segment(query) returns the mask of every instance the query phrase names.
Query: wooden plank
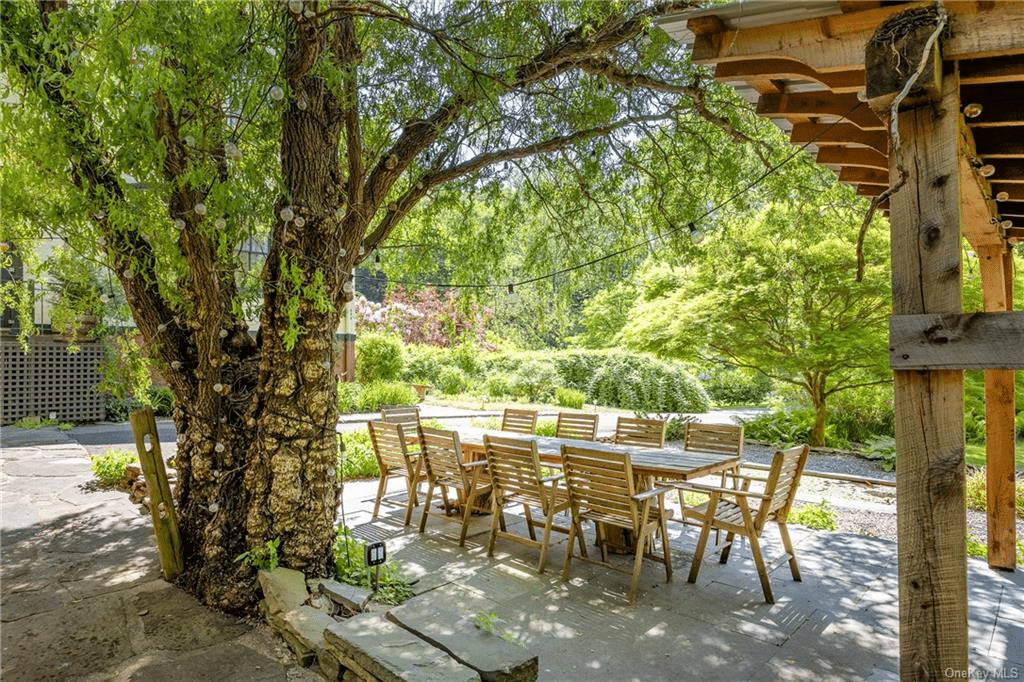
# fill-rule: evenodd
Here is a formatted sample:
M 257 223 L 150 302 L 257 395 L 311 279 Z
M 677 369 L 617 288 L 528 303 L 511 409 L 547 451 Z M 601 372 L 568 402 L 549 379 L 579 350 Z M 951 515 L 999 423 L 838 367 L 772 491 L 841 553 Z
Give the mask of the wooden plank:
M 173 581 L 184 569 L 182 546 L 174 504 L 174 498 L 168 480 L 160 446 L 159 437 L 152 408 L 146 407 L 129 415 L 140 463 L 144 472 L 149 500 L 149 504 L 164 580 Z
M 804 64 L 790 59 L 769 59 L 761 59 L 721 62 L 716 65 L 715 78 L 720 81 L 734 81 L 739 79 L 750 83 L 752 79 L 775 80 L 806 80 L 820 83 L 835 93 L 855 93 L 864 88 L 864 74 L 863 69 L 841 72 L 820 73 Z
M 882 154 L 886 154 L 888 150 L 888 135 L 883 131 L 865 131 L 851 124 L 798 123 L 794 125 L 790 135 L 790 142 L 796 145 L 811 143 L 820 145 L 837 144 L 860 144 L 870 148 Z
M 1011 82 L 1024 81 L 1024 61 L 1018 56 L 1000 56 L 988 58 L 964 60 L 959 63 L 961 86 L 976 84 L 1007 83 Z M 962 98 L 963 102 L 968 103 L 968 99 Z
M 848 167 L 859 167 L 881 169 L 888 173 L 889 165 L 887 156 L 875 150 L 861 147 L 822 146 L 817 153 L 817 160 L 818 164 Z
M 986 436 L 987 531 L 988 561 L 990 567 L 1013 571 L 1016 564 L 1015 461 L 1015 384 L 1013 370 L 990 370 L 985 372 Z M 1006 248 L 998 249 L 993 248 L 979 254 L 985 311 L 1009 311 L 1013 306 L 1013 253 Z
M 999 224 L 996 206 L 988 179 L 982 176 L 974 161 L 977 156 L 972 132 L 961 117 L 959 128 L 960 157 L 959 161 L 962 231 L 964 236 L 975 250 L 984 248 L 1005 250 L 1005 235 Z M 1002 280 L 993 300 L 1004 300 Z M 991 251 L 987 251 L 988 256 L 991 257 Z
M 1018 311 L 961 314 L 957 313 L 908 315 L 896 315 L 890 318 L 890 365 L 895 370 L 949 369 L 953 370 L 976 369 L 1024 369 L 1024 312 Z
M 719 31 L 699 36 L 694 40 L 693 55 L 695 62 L 704 64 L 738 60 L 788 58 L 796 60 L 819 72 L 850 71 L 864 68 L 864 46 L 884 20 L 893 14 L 911 8 L 932 6 L 933 2 L 915 2 L 843 14 L 771 25 Z M 949 16 L 949 38 L 943 41 L 943 57 L 948 61 L 1024 54 L 1024 2 L 975 2 L 947 0 L 944 4 Z
M 976 147 L 980 156 L 987 161 L 992 159 L 1011 158 L 1024 158 L 1024 126 L 1014 126 L 1012 127 L 990 128 L 979 128 L 972 131 Z
M 836 94 L 826 91 L 786 93 L 775 93 L 765 94 L 760 97 L 757 106 L 757 113 L 772 118 L 785 118 L 791 116 L 831 116 L 848 120 L 862 130 L 884 130 L 885 126 L 876 114 L 868 107 L 859 101 L 856 93 Z
M 963 376 L 961 371 L 896 371 L 894 375 L 898 529 L 900 625 L 900 674 L 903 681 L 944 679 L 950 671 L 968 673 L 968 649 L 966 565 L 966 514 L 964 492 L 964 459 Z M 944 79 L 939 107 L 925 107 L 900 113 L 897 122 L 902 145 L 901 153 L 892 155 L 891 176 L 900 173 L 899 158 L 905 159 L 906 185 L 891 197 L 893 312 L 898 316 L 961 311 L 958 147 L 959 89 L 955 74 Z
M 860 185 L 876 185 L 886 188 L 889 186 L 889 179 L 888 172 L 875 169 L 869 169 L 857 167 L 848 167 L 842 169 L 839 174 L 839 180 L 844 183 Z

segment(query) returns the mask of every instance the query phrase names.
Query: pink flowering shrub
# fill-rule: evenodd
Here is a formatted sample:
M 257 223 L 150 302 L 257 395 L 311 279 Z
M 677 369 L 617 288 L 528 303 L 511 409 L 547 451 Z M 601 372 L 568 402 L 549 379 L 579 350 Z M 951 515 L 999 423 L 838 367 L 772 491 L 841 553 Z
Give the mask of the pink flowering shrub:
M 491 308 L 472 303 L 467 306 L 461 306 L 454 291 L 449 290 L 440 295 L 433 287 L 411 292 L 400 285 L 386 295 L 384 304 L 377 304 L 360 297 L 355 299 L 357 335 L 369 332 L 391 332 L 400 336 L 405 343 L 450 347 L 457 346 L 462 340 L 472 340 L 482 347 L 493 351 L 486 339 L 486 325 L 493 315 Z

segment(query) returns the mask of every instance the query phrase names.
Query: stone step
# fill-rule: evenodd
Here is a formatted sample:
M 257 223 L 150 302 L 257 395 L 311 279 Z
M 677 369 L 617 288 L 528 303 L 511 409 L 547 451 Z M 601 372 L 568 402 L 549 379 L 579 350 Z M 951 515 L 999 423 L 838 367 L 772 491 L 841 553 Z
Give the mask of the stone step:
M 479 682 L 480 676 L 476 671 L 460 663 L 447 654 L 387 619 L 383 614 L 365 613 L 329 626 L 324 633 L 330 654 L 336 657 L 341 665 L 365 679 L 386 682 Z
M 504 638 L 512 635 L 503 631 L 499 615 L 494 611 L 494 603 L 473 590 L 455 585 L 449 585 L 419 596 L 403 605 L 391 608 L 388 612 L 388 618 L 447 653 L 460 662 L 477 671 L 484 682 L 533 682 L 538 679 L 538 658 L 516 642 Z

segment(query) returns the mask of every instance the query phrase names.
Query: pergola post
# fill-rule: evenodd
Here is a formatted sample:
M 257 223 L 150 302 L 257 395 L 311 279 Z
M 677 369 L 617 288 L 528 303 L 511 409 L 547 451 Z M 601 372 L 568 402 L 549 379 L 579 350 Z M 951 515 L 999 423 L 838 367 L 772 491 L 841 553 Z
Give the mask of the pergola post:
M 895 370 L 894 375 L 897 460 L 899 588 L 900 614 L 900 672 L 902 680 L 944 680 L 951 670 L 966 675 L 968 658 L 966 567 L 966 514 L 964 492 L 964 435 L 962 370 Z M 958 157 L 959 88 L 955 74 L 942 79 L 939 102 L 898 113 L 899 149 L 890 153 L 892 179 L 907 173 L 905 185 L 891 197 L 893 316 L 961 312 L 961 247 Z

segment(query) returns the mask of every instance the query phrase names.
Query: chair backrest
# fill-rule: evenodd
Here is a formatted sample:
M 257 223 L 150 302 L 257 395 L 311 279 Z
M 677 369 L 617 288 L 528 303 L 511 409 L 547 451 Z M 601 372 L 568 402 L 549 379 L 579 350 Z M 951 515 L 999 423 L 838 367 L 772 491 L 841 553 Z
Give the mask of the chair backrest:
M 384 422 L 400 424 L 404 427 L 407 435 L 416 433 L 420 424 L 420 411 L 418 406 L 402 405 L 381 405 L 381 418 Z
M 755 526 L 759 533 L 767 521 L 779 520 L 785 521 L 795 498 L 796 492 L 809 452 L 809 446 L 803 445 L 775 452 L 765 486 L 764 494 L 772 496 L 761 507 L 755 520 Z
M 540 462 L 536 442 L 529 440 L 492 436 L 487 433 L 484 437 L 485 452 L 492 484 L 501 494 L 505 501 L 512 501 L 536 504 L 543 508 L 546 504 L 545 495 L 542 490 Z
M 740 456 L 742 452 L 743 442 L 743 425 L 705 424 L 692 422 L 687 424 L 684 447 L 689 449 Z
M 617 421 L 615 436 L 615 443 L 626 445 L 635 445 L 653 447 L 664 447 L 667 422 L 662 420 L 624 417 L 620 416 Z
M 640 520 L 636 502 L 632 499 L 635 492 L 634 478 L 629 454 L 567 445 L 562 445 L 561 454 L 565 484 L 572 506 L 584 515 L 600 516 L 602 521 L 636 529 Z
M 420 435 L 421 455 L 423 456 L 428 478 L 432 481 L 448 485 L 467 486 L 468 482 L 464 470 L 461 465 L 463 461 L 463 456 L 457 432 L 453 431 L 420 427 Z
M 409 468 L 404 428 L 401 424 L 389 423 L 382 421 L 369 421 L 368 426 L 371 440 L 382 474 L 386 475 L 390 469 L 400 469 L 404 471 Z
M 535 430 L 537 418 L 537 411 L 533 410 L 517 409 L 505 408 L 503 415 L 501 430 L 506 431 L 533 434 Z
M 556 437 L 591 441 L 596 440 L 598 424 L 598 414 L 560 412 L 557 419 L 556 432 Z

